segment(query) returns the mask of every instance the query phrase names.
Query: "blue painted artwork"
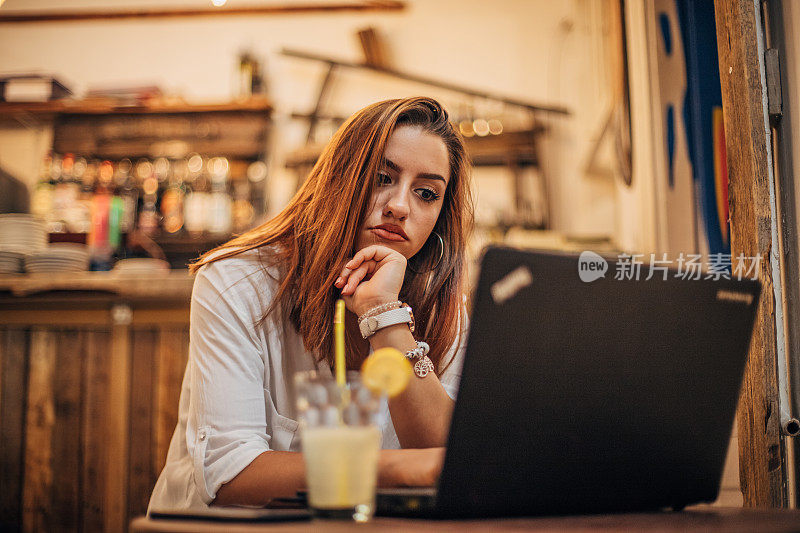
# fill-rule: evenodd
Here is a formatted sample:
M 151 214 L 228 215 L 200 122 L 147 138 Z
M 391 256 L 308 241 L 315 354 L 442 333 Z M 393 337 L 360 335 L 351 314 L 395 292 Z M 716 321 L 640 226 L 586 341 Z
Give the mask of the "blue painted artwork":
M 720 168 L 724 171 L 726 166 L 714 163 L 720 156 L 724 157 L 724 146 L 715 145 L 714 131 L 715 115 L 721 108 L 721 97 L 714 8 L 713 2 L 706 0 L 675 0 L 677 10 L 686 66 L 687 89 L 682 111 L 686 132 L 689 156 L 693 169 L 697 206 L 710 253 L 730 253 L 730 247 L 727 214 L 727 175 L 719 176 Z M 720 201 L 724 196 L 725 202 Z

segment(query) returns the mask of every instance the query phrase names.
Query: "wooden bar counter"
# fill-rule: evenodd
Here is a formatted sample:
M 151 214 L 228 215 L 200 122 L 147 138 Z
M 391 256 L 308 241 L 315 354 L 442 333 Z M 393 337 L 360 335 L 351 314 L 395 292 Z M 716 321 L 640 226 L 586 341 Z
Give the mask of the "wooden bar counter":
M 186 271 L 122 274 L 103 272 L 35 274 L 0 277 L 0 486 L 0 530 L 45 531 L 125 531 L 131 518 L 145 513 L 150 492 L 162 467 L 177 418 L 179 392 L 188 353 L 189 304 L 193 279 Z
M 377 518 L 367 524 L 356 524 L 352 522 L 315 520 L 302 522 L 266 523 L 231 523 L 189 520 L 158 520 L 140 517 L 131 522 L 131 533 L 232 533 L 357 532 L 361 533 L 384 532 L 400 532 L 435 533 L 504 532 L 535 531 L 540 532 L 618 532 L 627 531 L 650 532 L 698 532 L 750 533 L 755 532 L 796 532 L 800 523 L 800 511 L 781 509 L 758 509 L 724 508 L 699 505 L 680 512 L 644 513 L 551 517 L 509 518 L 453 521 Z

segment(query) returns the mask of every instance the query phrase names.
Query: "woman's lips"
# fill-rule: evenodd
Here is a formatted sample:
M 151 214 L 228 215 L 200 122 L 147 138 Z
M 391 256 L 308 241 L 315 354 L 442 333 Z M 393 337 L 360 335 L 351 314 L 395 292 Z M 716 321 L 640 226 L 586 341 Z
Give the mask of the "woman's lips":
M 406 239 L 402 236 L 396 233 L 386 230 L 382 228 L 372 228 L 371 230 L 374 234 L 380 238 L 391 241 L 398 242 L 404 242 Z

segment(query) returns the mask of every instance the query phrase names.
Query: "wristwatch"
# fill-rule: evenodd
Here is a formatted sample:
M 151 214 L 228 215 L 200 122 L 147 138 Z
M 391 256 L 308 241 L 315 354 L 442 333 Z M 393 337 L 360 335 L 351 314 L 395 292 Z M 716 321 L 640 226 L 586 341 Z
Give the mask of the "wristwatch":
M 414 318 L 412 308 L 407 304 L 402 304 L 399 308 L 386 311 L 374 316 L 364 318 L 359 325 L 362 336 L 365 340 L 379 330 L 383 328 L 398 324 L 408 323 L 411 331 L 414 332 Z

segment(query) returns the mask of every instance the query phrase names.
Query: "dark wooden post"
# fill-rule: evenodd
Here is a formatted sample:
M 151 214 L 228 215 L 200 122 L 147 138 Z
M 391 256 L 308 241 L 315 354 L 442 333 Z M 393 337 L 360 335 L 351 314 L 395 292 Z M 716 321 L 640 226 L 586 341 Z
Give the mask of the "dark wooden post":
M 759 277 L 764 286 L 756 320 L 737 413 L 741 486 L 745 507 L 781 507 L 786 505 L 779 422 L 775 320 L 775 302 L 769 257 L 772 245 L 769 181 L 771 177 L 768 161 L 769 142 L 767 137 L 758 45 L 759 20 L 755 0 L 715 0 L 716 23 L 729 181 L 729 200 L 731 231 L 731 246 L 734 266 L 737 256 L 761 257 Z

